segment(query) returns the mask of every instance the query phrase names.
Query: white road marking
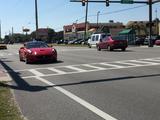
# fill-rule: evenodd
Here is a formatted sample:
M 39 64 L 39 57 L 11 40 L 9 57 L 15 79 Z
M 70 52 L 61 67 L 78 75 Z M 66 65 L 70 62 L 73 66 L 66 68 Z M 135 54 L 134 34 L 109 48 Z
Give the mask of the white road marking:
M 86 70 L 78 68 L 74 66 L 64 66 L 67 68 L 78 71 L 79 72 L 86 72 Z
M 66 72 L 53 68 L 46 68 L 54 72 L 56 72 L 56 74 L 66 74 Z
M 108 63 L 99 63 L 99 64 L 112 67 L 117 68 L 124 68 L 124 66 L 116 65 Z
M 115 63 L 118 63 L 127 65 L 136 66 L 142 66 L 140 64 L 136 64 L 127 62 L 125 62 L 121 61 L 123 62 L 119 61 Z
M 12 53 L 8 53 L 9 56 L 14 55 Z
M 141 63 L 144 64 L 142 63 L 146 64 L 157 65 L 159 63 L 148 62 L 140 60 L 128 60 L 131 62 Z
M 60 52 L 66 52 L 73 51 L 71 52 L 78 51 L 90 51 L 95 49 L 88 49 L 82 48 L 84 49 L 69 49 L 57 50 Z
M 115 118 L 104 112 L 98 108 L 89 103 L 81 98 L 66 90 L 61 87 L 54 87 L 54 88 L 67 96 L 76 102 L 80 104 L 84 107 L 88 109 L 105 120 L 119 120 Z M 56 85 L 42 78 L 38 77 L 35 77 L 42 82 L 48 84 L 46 85 L 54 86 Z
M 34 76 L 46 76 L 44 74 L 34 69 L 30 69 L 29 71 L 34 74 L 36 75 Z
M 98 67 L 93 65 L 87 64 L 83 64 L 83 66 L 92 68 L 100 70 L 105 70 L 107 68 Z
M 59 66 L 52 68 L 54 67 L 42 68 L 29 69 L 19 70 L 15 70 L 15 72 L 28 71 L 32 72 L 35 75 L 27 76 L 26 76 L 21 77 L 25 79 L 29 78 L 32 78 L 36 76 L 42 76 L 46 77 L 58 75 L 63 75 L 79 73 L 85 73 L 97 71 L 109 70 L 116 69 L 128 68 L 137 67 L 147 66 L 160 65 L 160 63 L 149 62 L 145 61 L 146 60 L 150 60 L 148 57 L 147 59 L 131 60 L 115 61 L 110 63 L 110 62 L 97 63 L 83 64 L 75 65 Z M 57 73 L 45 74 L 41 73 L 36 70 L 44 70 L 46 69 L 50 70 Z M 87 70 L 79 68 L 80 67 L 84 67 L 82 66 L 91 68 L 91 70 Z M 64 68 L 68 68 L 73 70 L 75 71 L 63 71 L 63 67 Z M 100 67 L 97 65 L 104 65 L 104 66 L 104 67 Z M 152 58 L 152 59 L 157 61 L 156 59 L 158 58 Z M 114 63 L 119 63 L 122 65 L 118 65 Z M 111 67 L 106 68 L 105 66 L 110 66 Z M 127 64 L 129 66 L 127 66 L 123 64 Z M 59 70 L 60 67 L 62 70 Z M 135 63 L 136 61 L 136 65 Z
M 144 60 L 155 62 L 160 62 L 160 60 L 158 59 L 146 59 Z

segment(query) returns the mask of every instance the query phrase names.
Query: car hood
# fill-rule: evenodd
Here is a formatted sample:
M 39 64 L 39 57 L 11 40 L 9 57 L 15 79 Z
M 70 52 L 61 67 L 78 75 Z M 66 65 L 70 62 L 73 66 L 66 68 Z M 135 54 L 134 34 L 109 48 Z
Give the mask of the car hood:
M 46 54 L 44 53 L 48 54 L 46 53 L 52 53 L 52 50 L 54 49 L 50 48 L 33 48 L 29 49 L 33 52 L 42 53 Z

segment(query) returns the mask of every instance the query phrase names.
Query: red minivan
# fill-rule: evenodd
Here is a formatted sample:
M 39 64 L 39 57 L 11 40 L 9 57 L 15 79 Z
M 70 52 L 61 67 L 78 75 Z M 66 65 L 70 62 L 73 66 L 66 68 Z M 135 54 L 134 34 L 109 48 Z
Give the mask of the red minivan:
M 113 51 L 115 49 L 122 49 L 120 50 L 125 51 L 128 46 L 128 44 L 127 40 L 123 39 L 125 38 L 121 36 L 113 36 L 115 37 L 109 36 L 107 36 L 103 39 L 99 41 L 101 42 L 97 43 L 97 50 L 100 51 L 102 49 L 107 49 L 111 51 Z

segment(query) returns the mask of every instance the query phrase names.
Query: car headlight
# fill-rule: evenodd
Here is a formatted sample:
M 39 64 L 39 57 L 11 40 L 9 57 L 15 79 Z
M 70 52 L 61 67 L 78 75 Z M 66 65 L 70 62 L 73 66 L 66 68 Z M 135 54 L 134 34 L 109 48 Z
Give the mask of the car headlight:
M 37 55 L 37 52 L 35 50 L 34 55 Z
M 56 49 L 52 49 L 52 52 L 57 54 L 57 53 Z
M 31 50 L 27 50 L 27 51 L 30 55 L 32 52 Z

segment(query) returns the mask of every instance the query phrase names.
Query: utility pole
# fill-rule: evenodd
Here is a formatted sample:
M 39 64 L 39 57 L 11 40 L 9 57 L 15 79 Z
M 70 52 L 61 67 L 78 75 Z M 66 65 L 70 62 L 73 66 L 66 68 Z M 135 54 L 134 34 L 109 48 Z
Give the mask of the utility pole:
M 35 0 L 35 14 L 36 26 L 36 38 L 38 38 L 38 11 L 37 0 Z
M 100 10 L 99 12 L 98 10 L 97 15 L 97 28 L 98 30 L 99 18 Z
M 86 8 L 85 21 L 85 27 L 84 40 L 86 40 L 87 30 L 88 29 L 87 26 L 88 13 L 88 0 L 86 0 Z
M 156 31 L 157 37 L 159 33 L 157 32 L 159 32 L 158 29 L 158 23 L 159 21 L 157 15 L 157 7 L 155 11 L 156 15 Z
M 12 26 L 12 37 L 14 33 L 14 28 Z
M 0 41 L 1 39 L 1 19 L 0 21 Z
M 152 0 L 150 0 L 148 1 L 149 7 L 149 29 L 150 27 L 149 32 L 149 43 L 148 47 L 153 47 L 152 34 L 152 22 L 153 24 L 152 19 Z

